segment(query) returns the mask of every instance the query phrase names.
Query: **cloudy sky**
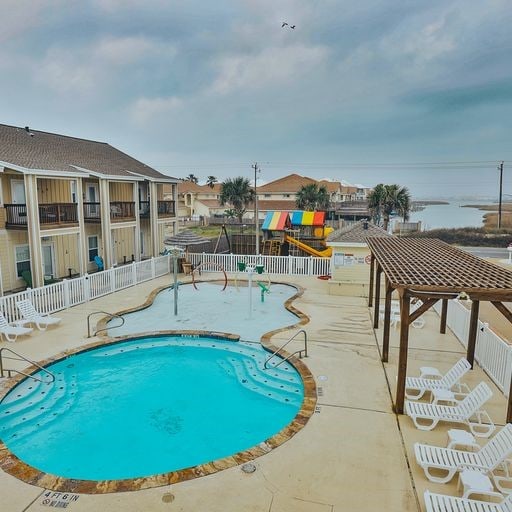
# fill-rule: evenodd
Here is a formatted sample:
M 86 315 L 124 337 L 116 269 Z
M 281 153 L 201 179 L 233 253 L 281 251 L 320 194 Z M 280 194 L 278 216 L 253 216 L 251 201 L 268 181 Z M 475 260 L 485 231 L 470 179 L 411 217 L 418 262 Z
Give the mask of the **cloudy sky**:
M 262 168 L 261 179 L 267 182 L 294 171 L 318 179 L 328 177 L 368 185 L 396 182 L 409 187 L 415 197 L 479 195 L 498 196 L 498 161 L 505 160 L 505 193 L 512 194 L 512 4 L 510 0 L 222 0 L 211 2 L 192 0 L 0 0 L 0 122 L 107 142 L 167 174 L 183 178 L 192 172 L 202 180 L 208 177 L 253 176 L 251 166 L 256 160 Z M 281 28 L 283 20 L 296 28 Z

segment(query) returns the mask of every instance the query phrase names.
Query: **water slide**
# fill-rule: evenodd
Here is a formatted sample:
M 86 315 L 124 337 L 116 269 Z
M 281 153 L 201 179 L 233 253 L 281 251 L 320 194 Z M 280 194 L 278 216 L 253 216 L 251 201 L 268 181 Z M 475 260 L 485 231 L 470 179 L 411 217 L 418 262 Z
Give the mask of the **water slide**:
M 311 255 L 319 257 L 331 257 L 332 253 L 332 248 L 330 247 L 324 250 L 320 251 L 288 235 L 285 235 L 285 241 L 295 245 L 305 252 Z

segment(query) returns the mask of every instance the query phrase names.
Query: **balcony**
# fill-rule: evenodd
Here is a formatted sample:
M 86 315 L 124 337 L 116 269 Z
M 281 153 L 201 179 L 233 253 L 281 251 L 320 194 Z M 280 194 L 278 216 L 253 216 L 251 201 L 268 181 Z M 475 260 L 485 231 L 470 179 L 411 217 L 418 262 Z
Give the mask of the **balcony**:
M 75 225 L 78 223 L 77 206 L 75 203 L 54 203 L 52 204 L 41 204 L 38 206 L 39 214 L 39 221 L 41 226 L 48 227 L 66 227 L 70 225 Z M 27 208 L 26 204 L 5 204 L 6 216 L 6 228 L 11 229 L 27 229 Z
M 175 202 L 173 201 L 157 201 L 157 205 L 158 217 L 170 217 L 175 216 Z
M 139 214 L 140 218 L 149 218 L 150 216 L 150 202 L 148 201 L 139 201 Z
M 101 223 L 101 211 L 99 202 L 84 202 L 84 221 L 92 223 Z
M 135 202 L 111 201 L 110 204 L 110 217 L 112 222 L 121 222 L 126 221 L 135 220 Z

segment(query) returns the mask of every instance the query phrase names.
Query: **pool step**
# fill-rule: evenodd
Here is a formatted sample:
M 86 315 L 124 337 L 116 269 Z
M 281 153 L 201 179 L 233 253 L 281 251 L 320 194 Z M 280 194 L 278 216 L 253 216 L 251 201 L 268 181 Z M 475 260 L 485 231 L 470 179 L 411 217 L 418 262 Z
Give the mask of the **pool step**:
M 57 373 L 56 381 L 48 385 L 41 383 L 37 386 L 33 385 L 35 381 L 28 379 L 20 384 L 20 392 L 15 394 L 15 400 L 0 403 L 0 438 L 5 441 L 14 436 L 18 437 L 24 436 L 50 422 L 58 418 L 60 414 L 72 406 L 77 386 L 76 378 L 72 379 L 68 386 L 75 389 L 71 393 Z M 28 391 L 25 396 L 17 397 L 25 391 Z
M 283 403 L 292 404 L 299 404 L 302 400 L 301 386 L 300 383 L 293 384 L 262 373 L 258 366 L 251 366 L 250 362 L 237 360 L 233 358 L 228 360 L 223 359 L 216 361 L 228 374 L 236 376 L 240 384 L 251 391 Z

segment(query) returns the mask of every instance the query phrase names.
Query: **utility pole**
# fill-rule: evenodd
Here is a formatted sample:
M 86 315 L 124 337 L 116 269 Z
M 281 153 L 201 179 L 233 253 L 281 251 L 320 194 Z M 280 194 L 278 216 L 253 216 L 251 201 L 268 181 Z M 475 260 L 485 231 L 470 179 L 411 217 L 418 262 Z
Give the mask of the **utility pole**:
M 255 254 L 259 256 L 259 215 L 258 208 L 257 185 L 257 174 L 260 170 L 256 161 L 253 166 L 251 166 L 254 171 L 254 190 L 255 194 L 254 199 L 254 211 L 255 233 Z
M 504 161 L 502 161 L 499 166 L 498 169 L 500 171 L 499 190 L 499 196 L 498 215 L 498 219 L 497 226 L 499 230 L 501 228 L 502 214 L 502 193 L 503 175 Z

